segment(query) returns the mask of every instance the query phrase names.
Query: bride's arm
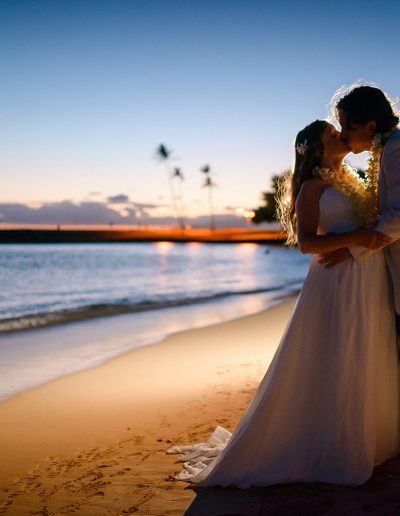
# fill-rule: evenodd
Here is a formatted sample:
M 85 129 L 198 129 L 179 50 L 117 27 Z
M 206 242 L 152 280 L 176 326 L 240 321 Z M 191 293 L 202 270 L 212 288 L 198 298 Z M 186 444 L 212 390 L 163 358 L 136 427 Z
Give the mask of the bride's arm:
M 390 242 L 390 238 L 384 235 L 375 232 L 368 228 L 360 228 L 355 231 L 337 234 L 319 235 L 317 233 L 319 214 L 319 201 L 322 194 L 326 187 L 326 183 L 319 179 L 315 178 L 305 181 L 302 185 L 295 205 L 297 221 L 297 227 L 298 247 L 302 253 L 319 254 L 330 252 L 345 247 L 356 245 L 371 249 L 377 249 Z

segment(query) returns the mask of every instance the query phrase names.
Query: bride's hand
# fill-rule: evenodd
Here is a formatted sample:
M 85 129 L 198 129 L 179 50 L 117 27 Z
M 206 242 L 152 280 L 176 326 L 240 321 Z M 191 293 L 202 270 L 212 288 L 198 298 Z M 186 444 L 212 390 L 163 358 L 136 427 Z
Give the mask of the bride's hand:
M 388 236 L 373 230 L 370 225 L 368 225 L 355 231 L 356 245 L 367 248 L 372 250 L 376 250 L 386 246 L 392 242 L 392 239 Z

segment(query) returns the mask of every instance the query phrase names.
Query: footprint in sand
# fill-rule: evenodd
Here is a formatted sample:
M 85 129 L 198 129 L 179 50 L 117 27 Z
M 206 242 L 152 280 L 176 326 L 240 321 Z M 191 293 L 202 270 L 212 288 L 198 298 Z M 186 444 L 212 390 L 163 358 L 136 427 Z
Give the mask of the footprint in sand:
M 133 439 L 130 439 L 131 441 L 133 440 L 134 442 L 134 444 L 142 444 L 144 440 L 144 436 L 138 435 L 140 436 L 134 436 Z
M 125 468 L 122 470 L 120 470 L 112 474 L 110 474 L 110 477 L 119 476 L 121 476 L 127 474 L 130 470 L 131 472 L 131 468 Z

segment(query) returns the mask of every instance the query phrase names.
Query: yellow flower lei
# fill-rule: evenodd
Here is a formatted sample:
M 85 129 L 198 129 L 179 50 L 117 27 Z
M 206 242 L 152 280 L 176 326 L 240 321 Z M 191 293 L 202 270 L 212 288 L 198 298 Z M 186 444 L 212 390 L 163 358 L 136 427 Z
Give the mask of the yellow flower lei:
M 313 175 L 319 177 L 328 182 L 336 189 L 348 197 L 352 205 L 354 218 L 358 224 L 363 225 L 376 219 L 378 211 L 377 208 L 377 172 L 379 172 L 379 155 L 376 162 L 374 159 L 368 166 L 366 180 L 362 179 L 354 169 L 344 162 L 341 168 L 341 174 L 338 174 L 329 168 L 314 167 L 313 171 Z M 376 163 L 378 164 L 378 168 L 376 170 Z
M 313 167 L 313 175 L 321 178 L 327 181 L 335 188 L 340 191 L 350 199 L 353 207 L 353 214 L 356 221 L 361 225 L 376 221 L 379 213 L 378 208 L 378 183 L 380 167 L 380 161 L 383 148 L 387 140 L 393 133 L 394 129 L 386 133 L 378 133 L 374 136 L 372 145 L 369 152 L 368 163 L 365 180 L 360 177 L 357 171 L 344 162 L 342 165 L 342 172 L 340 175 L 328 168 Z

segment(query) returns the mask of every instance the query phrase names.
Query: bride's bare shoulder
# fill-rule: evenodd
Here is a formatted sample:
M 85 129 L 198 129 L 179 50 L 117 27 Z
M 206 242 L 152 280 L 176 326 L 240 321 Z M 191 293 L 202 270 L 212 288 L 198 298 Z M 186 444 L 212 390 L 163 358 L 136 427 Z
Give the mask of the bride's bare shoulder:
M 303 192 L 307 192 L 314 193 L 320 191 L 322 191 L 321 192 L 327 188 L 328 184 L 322 179 L 318 177 L 312 177 L 312 178 L 305 180 L 302 184 L 299 193 Z
M 296 202 L 296 204 L 308 203 L 319 200 L 320 197 L 324 191 L 329 185 L 323 180 L 316 177 L 308 179 L 302 183 Z

